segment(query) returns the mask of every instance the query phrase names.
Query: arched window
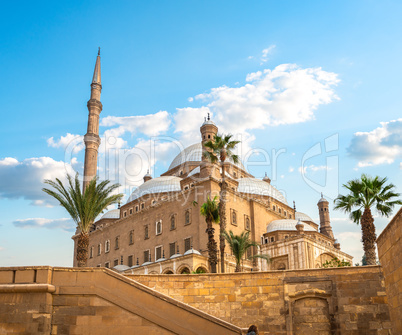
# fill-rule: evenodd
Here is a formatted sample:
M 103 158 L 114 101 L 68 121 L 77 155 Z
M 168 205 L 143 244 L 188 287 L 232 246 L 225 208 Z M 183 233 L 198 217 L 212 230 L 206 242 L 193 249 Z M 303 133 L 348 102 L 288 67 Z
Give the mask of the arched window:
M 250 230 L 250 221 L 249 217 L 246 217 L 246 221 L 245 228 L 246 230 Z
M 156 223 L 156 235 L 158 235 L 162 233 L 162 223 L 163 222 L 159 221 L 157 222 Z
M 170 230 L 174 230 L 176 228 L 175 215 L 172 215 L 170 221 Z
M 186 267 L 182 269 L 180 273 L 181 274 L 190 274 L 190 270 Z
M 273 211 L 276 211 L 276 207 L 277 206 L 273 205 Z
M 105 243 L 105 251 L 106 253 L 110 251 L 110 242 L 108 239 Z
M 233 225 L 237 225 L 237 216 L 236 211 L 233 210 L 232 213 L 232 223 Z
M 185 215 L 185 225 L 190 224 L 190 211 L 188 210 L 186 210 Z

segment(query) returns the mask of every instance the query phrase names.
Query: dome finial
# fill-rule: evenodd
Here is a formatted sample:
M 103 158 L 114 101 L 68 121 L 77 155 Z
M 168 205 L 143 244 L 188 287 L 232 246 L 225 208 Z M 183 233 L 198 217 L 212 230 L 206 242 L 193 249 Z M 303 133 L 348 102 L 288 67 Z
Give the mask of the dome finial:
M 208 111 L 207 116 L 208 114 L 207 120 L 210 121 L 210 113 Z
M 296 205 L 294 200 L 293 203 L 294 210 L 296 213 Z
M 118 205 L 118 209 L 120 209 L 121 205 L 119 200 Z
M 102 48 L 98 47 L 98 56 L 100 56 L 100 49 Z
M 321 198 L 323 198 L 323 193 L 321 191 Z

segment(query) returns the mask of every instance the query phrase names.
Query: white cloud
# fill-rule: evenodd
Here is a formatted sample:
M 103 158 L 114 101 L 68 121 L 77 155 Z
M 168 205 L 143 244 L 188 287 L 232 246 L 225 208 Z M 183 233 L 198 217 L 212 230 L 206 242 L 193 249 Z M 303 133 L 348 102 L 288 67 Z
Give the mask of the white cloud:
M 335 73 L 327 72 L 319 68 L 301 68 L 294 64 L 282 64 L 271 70 L 266 70 L 248 74 L 246 78 L 247 83 L 239 87 L 223 86 L 211 89 L 210 93 L 205 93 L 195 96 L 195 100 L 203 102 L 204 106 L 197 108 L 179 108 L 175 116 L 176 131 L 183 133 L 183 138 L 191 139 L 194 144 L 194 136 L 199 136 L 199 127 L 203 117 L 209 112 L 213 115 L 213 119 L 219 126 L 219 131 L 240 134 L 248 139 L 251 135 L 248 131 L 255 129 L 263 129 L 268 126 L 275 126 L 305 122 L 314 118 L 314 114 L 318 107 L 338 99 L 333 89 L 340 81 Z M 247 148 L 242 150 L 243 154 L 247 152 Z
M 260 61 L 261 61 L 261 65 L 269 60 L 268 55 L 270 55 L 274 49 L 275 49 L 276 45 L 272 45 L 262 50 L 262 55 Z
M 156 136 L 162 133 L 167 131 L 170 125 L 169 115 L 167 111 L 160 111 L 154 114 L 135 116 L 120 117 L 112 116 L 108 116 L 102 119 L 100 125 L 106 127 L 113 127 L 104 132 L 108 137 L 110 136 L 119 137 L 128 132 L 132 134 L 142 133 L 148 136 Z M 114 126 L 118 126 L 114 128 Z
M 0 251 L 2 251 L 6 249 L 4 247 L 0 247 Z
M 339 81 L 336 74 L 323 71 L 321 68 L 312 68 L 302 69 L 293 64 L 278 65 L 274 70 L 264 70 L 262 74 L 254 73 L 248 75 L 249 82 L 243 86 L 234 88 L 226 86 L 214 88 L 208 93 L 197 95 L 195 99 L 207 102 L 207 106 L 216 116 L 216 121 L 224 127 L 233 131 L 243 131 L 247 129 L 261 129 L 268 125 L 274 126 L 304 122 L 314 118 L 314 112 L 320 105 L 329 103 L 338 98 L 334 92 L 333 88 Z
M 355 224 L 348 218 L 341 218 L 331 217 L 331 222 L 336 223 L 334 222 L 341 223 L 343 222 L 353 224 L 351 223 Z
M 356 241 L 360 241 L 362 236 L 361 232 L 353 232 L 350 231 L 346 232 L 342 232 L 337 234 L 338 239 L 342 241 L 342 240 L 351 239 Z M 361 248 L 360 244 L 359 247 L 360 248 Z
M 75 225 L 73 221 L 69 218 L 54 219 L 36 218 L 29 218 L 27 219 L 22 219 L 13 221 L 13 225 L 19 228 L 39 228 L 56 229 L 60 229 L 71 232 L 75 230 Z
M 315 166 L 317 165 L 308 165 L 310 166 L 299 167 L 298 171 L 304 174 L 308 173 L 309 171 L 314 172 L 321 171 L 325 170 L 326 171 L 333 169 L 331 167 L 324 165 Z
M 20 161 L 14 158 L 7 157 L 0 160 L 0 198 L 18 199 L 21 198 L 32 201 L 32 204 L 44 206 L 54 205 L 58 203 L 40 189 L 46 185 L 42 182 L 46 179 L 53 179 L 57 178 L 64 180 L 67 172 L 73 174 L 74 172 L 70 164 L 65 163 L 61 161 L 56 161 L 49 157 L 30 158 Z
M 84 148 L 83 137 L 84 136 L 67 133 L 66 136 L 61 136 L 60 139 L 56 140 L 52 137 L 47 140 L 47 142 L 50 147 L 66 149 L 67 147 L 71 147 L 73 153 L 77 153 L 83 149 Z
M 402 162 L 400 162 L 399 167 L 402 171 Z
M 356 132 L 347 150 L 350 155 L 358 160 L 358 166 L 362 167 L 383 164 L 391 164 L 397 159 L 402 157 L 402 118 L 386 122 L 380 122 L 381 126 L 369 132 Z
M 291 173 L 294 172 L 294 167 L 290 166 L 289 169 L 290 174 Z

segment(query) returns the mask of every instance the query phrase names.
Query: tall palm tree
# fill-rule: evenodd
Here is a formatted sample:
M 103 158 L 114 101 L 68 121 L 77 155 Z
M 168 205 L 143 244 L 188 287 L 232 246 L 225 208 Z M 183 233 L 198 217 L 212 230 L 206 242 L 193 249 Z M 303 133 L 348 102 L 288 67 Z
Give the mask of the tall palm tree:
M 216 273 L 217 271 L 216 266 L 218 262 L 217 255 L 217 244 L 214 238 L 214 230 L 213 223 L 219 223 L 219 206 L 217 202 L 217 197 L 216 195 L 212 201 L 208 195 L 207 201 L 201 206 L 200 211 L 201 215 L 205 217 L 205 222 L 206 220 L 207 226 L 206 232 L 208 235 L 208 242 L 207 246 L 209 259 L 210 268 L 212 273 Z
M 249 235 L 250 231 L 243 231 L 240 235 L 236 235 L 231 231 L 228 232 L 224 231 L 222 235 L 226 240 L 236 260 L 236 265 L 235 272 L 241 272 L 241 262 L 244 256 L 249 248 L 260 246 L 256 241 L 251 241 Z M 262 254 L 256 254 L 258 255 L 253 255 L 247 258 L 248 259 L 262 258 L 269 262 L 270 259 L 268 255 Z
M 97 178 L 92 179 L 90 183 L 86 186 L 85 191 L 81 193 L 81 187 L 77 173 L 74 180 L 71 176 L 67 174 L 68 186 L 67 190 L 60 180 L 56 178 L 56 181 L 49 180 L 45 180 L 45 183 L 53 187 L 54 190 L 43 188 L 42 190 L 56 199 L 60 204 L 69 214 L 78 227 L 80 232 L 78 239 L 76 259 L 79 267 L 83 267 L 87 265 L 89 242 L 89 230 L 95 219 L 98 215 L 110 205 L 117 203 L 121 200 L 123 194 L 113 194 L 111 193 L 121 185 L 115 184 L 109 185 L 110 181 L 106 180 L 97 184 Z
M 240 141 L 232 140 L 233 135 L 229 134 L 227 135 L 215 135 L 213 141 L 207 141 L 204 145 L 207 150 L 203 150 L 203 155 L 212 163 L 220 162 L 221 170 L 221 179 L 220 188 L 219 205 L 220 227 L 220 244 L 221 266 L 221 272 L 225 273 L 225 239 L 222 234 L 226 228 L 226 192 L 227 184 L 225 180 L 225 166 L 224 164 L 226 160 L 233 161 L 236 165 L 239 161 L 239 157 L 232 152 Z
M 377 176 L 373 178 L 363 173 L 360 179 L 351 180 L 342 186 L 350 192 L 346 196 L 340 195 L 334 200 L 335 208 L 343 211 L 349 214 L 350 219 L 357 224 L 361 223 L 363 248 L 367 259 L 367 265 L 376 265 L 376 255 L 375 246 L 376 236 L 373 215 L 372 217 L 371 208 L 374 207 L 381 216 L 389 217 L 395 205 L 402 204 L 402 200 L 396 199 L 401 195 L 394 192 L 395 186 L 392 184 L 386 184 L 388 178 L 381 178 Z

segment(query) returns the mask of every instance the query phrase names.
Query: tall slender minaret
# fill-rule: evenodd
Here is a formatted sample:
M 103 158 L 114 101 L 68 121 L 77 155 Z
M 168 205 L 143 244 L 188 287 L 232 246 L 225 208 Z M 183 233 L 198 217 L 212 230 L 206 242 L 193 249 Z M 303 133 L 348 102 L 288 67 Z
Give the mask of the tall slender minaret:
M 329 207 L 329 202 L 324 198 L 322 193 L 321 192 L 321 197 L 317 204 L 319 210 L 320 224 L 320 233 L 321 233 L 333 239 L 334 239 L 334 237 L 332 229 L 330 222 Z
M 102 103 L 100 102 L 101 90 L 102 90 L 101 79 L 100 48 L 99 48 L 94 71 L 91 87 L 91 95 L 90 99 L 87 103 L 87 107 L 89 112 L 88 119 L 87 133 L 84 137 L 85 147 L 84 175 L 83 188 L 83 192 L 89 183 L 97 174 L 97 165 L 98 149 L 100 144 L 99 129 L 99 116 L 102 110 Z

